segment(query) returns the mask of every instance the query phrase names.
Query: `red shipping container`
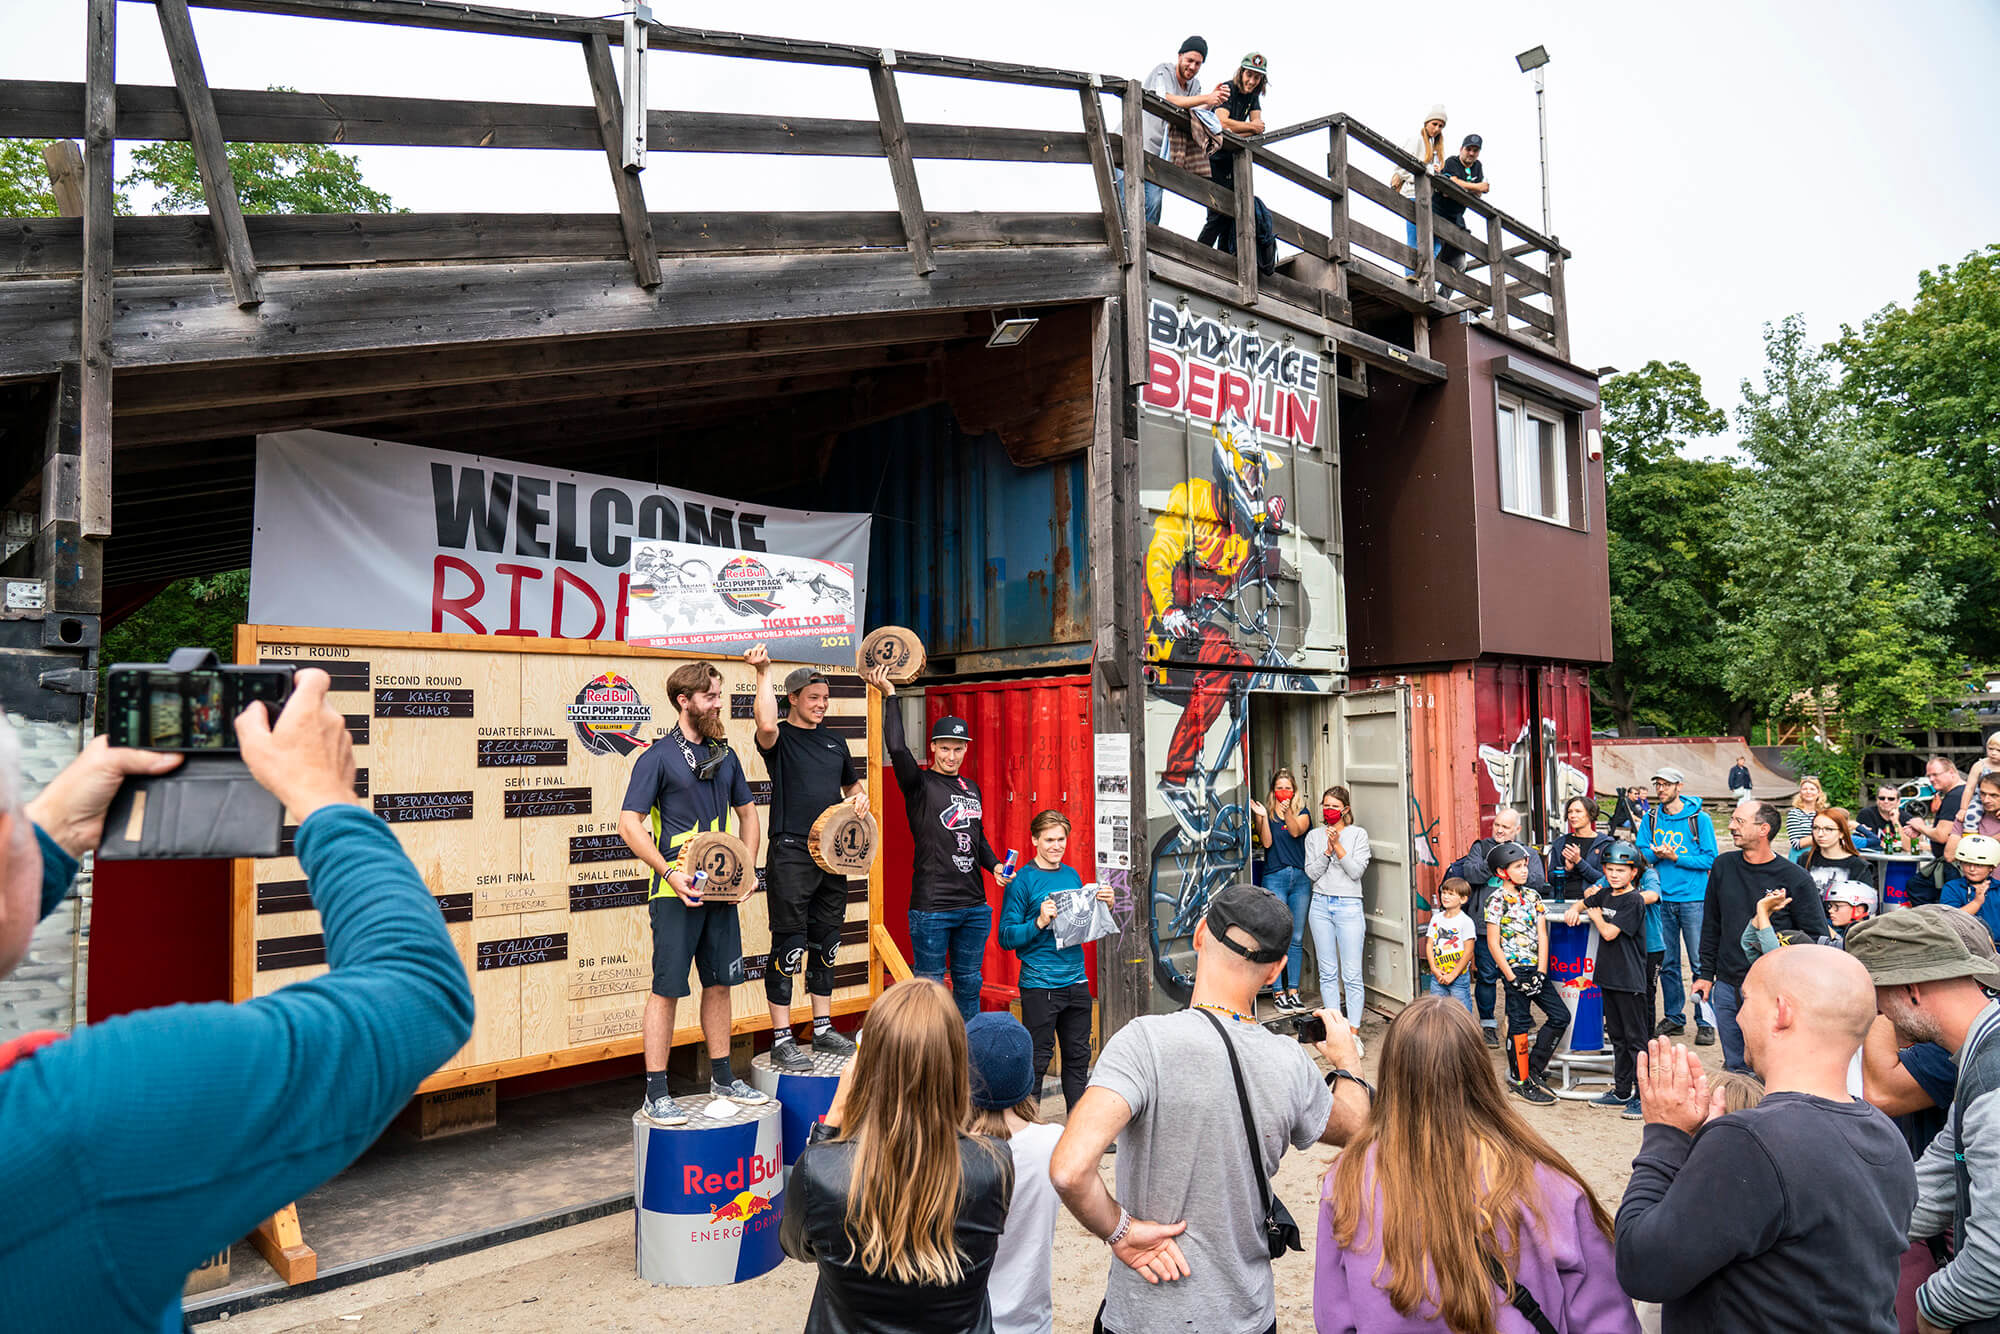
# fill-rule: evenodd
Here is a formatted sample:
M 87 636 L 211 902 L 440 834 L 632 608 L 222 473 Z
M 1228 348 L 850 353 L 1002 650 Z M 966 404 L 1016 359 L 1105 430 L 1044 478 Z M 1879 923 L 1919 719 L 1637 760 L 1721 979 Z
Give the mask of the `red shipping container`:
M 1406 685 L 1410 691 L 1412 751 L 1411 817 L 1417 891 L 1429 902 L 1444 872 L 1475 840 L 1490 833 L 1492 813 L 1499 804 L 1513 805 L 1527 817 L 1527 833 L 1538 849 L 1549 843 L 1549 822 L 1559 818 L 1561 801 L 1574 789 L 1592 793 L 1589 668 L 1585 664 L 1484 660 L 1374 672 L 1352 678 L 1352 689 Z
M 1065 861 L 1087 882 L 1094 877 L 1094 804 L 1090 677 L 1078 675 L 963 685 L 926 685 L 923 730 L 909 736 L 912 753 L 926 764 L 929 724 L 946 714 L 965 717 L 973 739 L 962 771 L 981 787 L 986 837 L 1002 860 L 1011 848 L 1024 866 L 1033 856 L 1027 830 L 1033 815 L 1043 809 L 1057 809 L 1070 817 L 1072 825 Z M 907 959 L 914 960 L 907 931 L 913 844 L 901 793 L 885 767 L 883 809 L 884 922 Z M 1004 1008 L 1019 998 L 1017 956 L 998 945 L 997 932 L 988 934 L 981 1001 L 986 1009 Z M 1002 894 L 989 877 L 984 882 L 997 926 Z M 1095 950 L 1086 950 L 1086 965 L 1094 995 L 1096 987 Z

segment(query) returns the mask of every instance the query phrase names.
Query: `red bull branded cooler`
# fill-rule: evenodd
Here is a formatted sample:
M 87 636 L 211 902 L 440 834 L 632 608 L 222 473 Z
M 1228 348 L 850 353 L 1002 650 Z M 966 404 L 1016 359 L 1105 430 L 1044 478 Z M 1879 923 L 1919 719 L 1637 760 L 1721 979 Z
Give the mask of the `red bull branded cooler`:
M 814 1068 L 809 1072 L 782 1071 L 772 1064 L 767 1053 L 761 1053 L 752 1058 L 751 1081 L 754 1087 L 771 1097 L 780 1105 L 785 1180 L 808 1140 L 812 1127 L 823 1119 L 832 1104 L 841 1074 L 850 1058 L 830 1053 L 811 1053 Z
M 1587 917 L 1576 926 L 1567 926 L 1559 913 L 1552 913 L 1547 917 L 1549 935 L 1548 980 L 1558 985 L 1573 1017 L 1562 1050 L 1592 1054 L 1606 1050 L 1603 1020 L 1602 996 L 1594 980 L 1594 968 L 1600 936 Z
M 783 1258 L 779 1240 L 784 1174 L 781 1114 L 777 1103 L 737 1108 L 734 1116 L 715 1120 L 702 1113 L 709 1100 L 679 1100 L 691 1119 L 684 1127 L 659 1127 L 635 1115 L 635 1239 L 638 1276 L 647 1282 L 678 1286 L 726 1285 L 758 1277 L 776 1268 Z

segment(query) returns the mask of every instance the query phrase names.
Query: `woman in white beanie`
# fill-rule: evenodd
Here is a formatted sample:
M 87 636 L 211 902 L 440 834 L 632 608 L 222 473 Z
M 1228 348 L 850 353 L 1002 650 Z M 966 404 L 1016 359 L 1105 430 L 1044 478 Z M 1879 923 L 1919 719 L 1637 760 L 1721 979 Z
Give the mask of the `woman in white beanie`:
M 1426 172 L 1435 173 L 1443 167 L 1446 159 L 1444 132 L 1447 121 L 1446 107 L 1436 103 L 1428 111 L 1418 134 L 1403 144 L 1405 152 L 1420 160 Z M 1390 178 L 1390 187 L 1400 191 L 1404 198 L 1414 201 L 1416 192 L 1414 176 L 1399 168 Z M 1417 228 L 1413 219 L 1405 223 L 1408 242 L 1414 248 L 1417 238 Z

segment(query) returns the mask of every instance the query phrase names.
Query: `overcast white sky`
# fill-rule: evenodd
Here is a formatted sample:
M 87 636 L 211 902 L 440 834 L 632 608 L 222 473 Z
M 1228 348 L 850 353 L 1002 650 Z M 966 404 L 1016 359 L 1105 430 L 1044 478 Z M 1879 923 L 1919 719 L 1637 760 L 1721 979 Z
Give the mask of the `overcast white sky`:
M 1554 230 L 1575 255 L 1568 270 L 1575 361 L 1630 370 L 1653 358 L 1688 360 L 1719 407 L 1734 407 L 1739 381 L 1759 369 L 1761 324 L 1801 311 L 1819 340 L 1914 292 L 1916 273 L 2000 238 L 2000 175 L 1982 167 L 1986 139 L 2000 126 L 2000 5 L 1986 0 L 1885 5 L 1849 0 L 1621 5 L 1437 1 L 1416 5 L 1234 6 L 1021 0 L 999 5 L 894 0 L 869 6 L 792 3 L 654 7 L 661 21 L 1142 76 L 1195 31 L 1212 46 L 1204 83 L 1225 76 L 1245 50 L 1264 50 L 1273 71 L 1265 118 L 1273 127 L 1341 109 L 1402 141 L 1431 102 L 1447 103 L 1452 137 L 1481 132 L 1493 201 L 1533 224 L 1540 210 L 1533 80 L 1515 69 L 1516 51 L 1547 45 Z M 588 104 L 581 59 L 573 45 L 195 10 L 196 30 L 215 86 Z M 607 172 L 598 153 L 359 148 L 366 178 L 401 205 L 422 211 L 612 211 Z M 654 154 L 644 180 L 652 210 L 894 208 L 881 160 L 758 159 Z M 873 117 L 862 72 L 654 53 L 651 106 L 780 114 Z M 929 209 L 1092 208 L 1085 168 L 924 162 L 918 171 Z M 82 0 L 0 0 L 0 78 L 81 79 Z M 1072 95 L 907 76 L 901 82 L 910 119 L 1074 128 Z M 171 83 L 151 4 L 120 5 L 120 80 Z M 1323 205 L 1267 176 L 1259 189 L 1273 206 L 1324 229 Z M 618 0 L 543 0 L 537 9 L 583 15 L 615 12 Z M 1167 224 L 1193 231 L 1199 210 L 1169 195 Z M 1298 158 L 1323 168 L 1324 138 L 1299 140 Z

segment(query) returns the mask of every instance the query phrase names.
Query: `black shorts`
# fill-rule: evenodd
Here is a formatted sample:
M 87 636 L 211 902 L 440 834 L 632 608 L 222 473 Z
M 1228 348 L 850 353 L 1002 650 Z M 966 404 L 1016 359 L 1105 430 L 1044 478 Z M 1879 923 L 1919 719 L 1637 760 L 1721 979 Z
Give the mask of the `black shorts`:
M 653 971 L 652 994 L 675 998 L 689 995 L 688 972 L 692 962 L 703 986 L 733 986 L 745 980 L 737 905 L 716 903 L 691 906 L 670 894 L 649 900 L 653 945 Z
M 799 936 L 810 942 L 838 936 L 845 921 L 849 886 L 847 878 L 825 871 L 811 856 L 805 838 L 787 834 L 773 834 L 768 850 L 765 885 L 768 920 L 772 938 Z

